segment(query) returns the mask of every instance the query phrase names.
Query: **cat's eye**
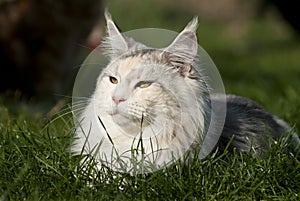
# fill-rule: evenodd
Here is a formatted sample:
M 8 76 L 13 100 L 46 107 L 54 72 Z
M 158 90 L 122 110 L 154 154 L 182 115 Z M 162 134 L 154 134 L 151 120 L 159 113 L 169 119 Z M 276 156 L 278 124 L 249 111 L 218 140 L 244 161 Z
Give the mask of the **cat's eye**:
M 145 84 L 141 84 L 140 87 L 141 88 L 146 88 L 150 86 L 150 83 L 143 83 Z
M 117 78 L 113 77 L 114 76 L 110 76 L 109 79 L 111 83 L 115 84 L 119 83 L 118 82 Z
M 135 87 L 145 88 L 149 87 L 152 83 L 151 81 L 141 81 L 137 83 Z

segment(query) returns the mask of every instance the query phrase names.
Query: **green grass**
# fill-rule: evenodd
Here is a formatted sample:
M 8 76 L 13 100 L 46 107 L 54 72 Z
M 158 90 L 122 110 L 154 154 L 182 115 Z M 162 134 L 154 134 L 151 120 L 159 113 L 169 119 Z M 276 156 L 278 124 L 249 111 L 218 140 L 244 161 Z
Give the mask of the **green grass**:
M 88 162 L 83 165 L 79 165 L 80 157 L 74 157 L 67 151 L 72 140 L 73 130 L 70 116 L 63 117 L 45 126 L 37 125 L 36 121 L 28 120 L 13 119 L 3 108 L 1 119 L 6 119 L 0 124 L 1 140 L 0 159 L 1 177 L 0 190 L 1 194 L 0 200 L 111 200 L 115 199 L 124 200 L 236 200 L 295 200 L 299 199 L 300 173 L 300 163 L 297 157 L 284 151 L 284 143 L 279 143 L 273 147 L 265 158 L 258 159 L 245 155 L 236 154 L 232 156 L 225 154 L 219 157 L 214 156 L 202 162 L 197 161 L 189 165 L 175 164 L 167 169 L 155 172 L 151 174 L 132 176 L 114 172 L 104 169 L 98 173 L 95 178 L 91 180 L 89 171 L 93 169 L 93 163 Z
M 155 172 L 148 175 L 131 176 L 106 170 L 100 171 L 95 179 L 90 179 L 89 172 L 93 167 L 93 161 L 80 165 L 81 157 L 74 157 L 68 151 L 73 139 L 74 128 L 70 114 L 62 116 L 63 111 L 53 118 L 58 117 L 55 121 L 48 122 L 44 115 L 32 112 L 33 107 L 1 96 L 0 101 L 0 200 L 127 200 L 300 200 L 300 157 L 286 152 L 284 143 L 280 142 L 270 149 L 267 155 L 262 160 L 245 155 L 224 155 L 212 157 L 202 162 L 197 161 L 187 166 L 179 164 L 175 164 L 167 169 Z M 300 94 L 299 90 L 300 82 L 300 43 L 293 36 L 284 23 L 277 18 L 267 18 L 255 21 L 247 20 L 247 30 L 241 35 L 235 35 L 229 30 L 231 25 L 221 22 L 201 21 L 198 34 L 200 44 L 205 48 L 219 68 L 227 92 L 245 96 L 255 100 L 272 112 L 283 118 L 299 131 L 300 126 Z M 133 8 L 131 4 L 124 4 L 122 8 L 118 6 L 116 1 L 111 1 L 111 12 L 121 28 L 125 30 L 147 27 L 157 27 L 171 29 L 178 31 L 186 24 L 193 14 L 175 7 L 169 8 L 160 5 L 156 7 L 149 0 L 146 4 L 138 3 Z

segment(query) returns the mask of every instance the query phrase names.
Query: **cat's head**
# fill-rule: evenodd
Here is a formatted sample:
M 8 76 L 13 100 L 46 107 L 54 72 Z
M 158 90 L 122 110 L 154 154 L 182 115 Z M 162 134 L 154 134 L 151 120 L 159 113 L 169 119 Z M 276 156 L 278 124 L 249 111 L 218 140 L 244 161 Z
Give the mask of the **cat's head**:
M 197 24 L 197 18 L 194 18 L 174 40 L 168 47 L 159 49 L 155 48 L 151 48 L 132 39 L 121 33 L 113 21 L 110 14 L 106 12 L 107 29 L 108 35 L 103 43 L 105 47 L 106 54 L 110 57 L 110 62 L 107 67 L 103 70 L 98 80 L 94 97 L 96 114 L 102 116 L 111 117 L 113 122 L 128 134 L 136 135 L 142 127 L 153 126 L 152 130 L 163 125 L 174 129 L 179 122 L 181 122 L 183 117 L 182 112 L 189 113 L 193 110 L 200 110 L 195 106 L 201 91 L 199 84 L 200 78 L 199 72 L 194 68 L 198 46 L 196 34 Z M 195 121 L 190 113 L 191 119 L 185 121 Z M 193 115 L 198 117 L 200 115 Z

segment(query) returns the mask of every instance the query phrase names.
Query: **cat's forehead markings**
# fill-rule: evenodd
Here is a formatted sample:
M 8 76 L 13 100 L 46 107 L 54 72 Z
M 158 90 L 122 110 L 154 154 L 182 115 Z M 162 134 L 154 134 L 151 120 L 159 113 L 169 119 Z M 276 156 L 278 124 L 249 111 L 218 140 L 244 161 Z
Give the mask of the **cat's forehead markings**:
M 132 71 L 141 67 L 141 63 L 143 62 L 143 59 L 139 57 L 129 57 L 124 59 L 119 63 L 119 67 L 118 67 L 117 71 L 120 76 L 124 76 L 131 72 Z

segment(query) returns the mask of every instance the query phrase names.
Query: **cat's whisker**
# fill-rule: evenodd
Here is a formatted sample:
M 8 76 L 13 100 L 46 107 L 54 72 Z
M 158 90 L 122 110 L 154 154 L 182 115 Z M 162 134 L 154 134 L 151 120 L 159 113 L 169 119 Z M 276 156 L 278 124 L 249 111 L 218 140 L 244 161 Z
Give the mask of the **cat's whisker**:
M 148 119 L 150 118 L 144 116 L 142 119 L 138 119 L 141 121 L 142 123 L 142 121 L 146 123 L 146 125 L 151 125 L 152 122 Z M 143 124 L 144 126 L 144 123 Z
M 71 110 L 71 108 L 70 103 L 66 103 L 68 102 L 64 99 L 60 99 L 62 100 L 59 100 L 56 104 L 46 115 L 46 120 L 49 121 L 53 116 L 57 115 L 59 116 L 65 113 L 65 111 L 67 111 Z
M 91 99 L 89 97 L 85 97 L 79 96 L 80 97 L 72 96 L 69 98 L 76 99 L 89 100 Z
M 73 114 L 77 112 L 81 112 L 82 111 L 83 113 L 85 108 L 77 108 L 75 109 L 71 109 L 73 110 L 69 112 L 72 113 L 73 113 Z
M 84 111 L 86 107 L 85 106 L 81 106 L 79 105 L 75 107 L 72 107 L 71 112 L 76 113 L 82 111 Z
M 72 104 L 73 105 L 75 105 L 79 103 L 89 103 L 89 100 L 87 99 L 77 99 L 79 100 L 74 100 Z
M 76 102 L 72 104 L 72 108 L 80 106 L 84 106 L 83 107 L 87 105 L 89 103 L 86 101 L 80 101 Z
M 87 106 L 77 105 L 79 106 L 72 107 L 71 111 L 73 112 L 77 112 L 85 109 L 86 107 Z
M 145 117 L 144 119 L 147 123 L 152 124 L 154 122 L 154 118 L 150 116 Z
M 150 109 L 152 110 L 147 111 L 147 117 L 151 118 L 155 118 L 157 115 L 162 113 L 162 111 L 154 108 Z
M 63 109 L 59 110 L 59 111 L 54 113 L 49 112 L 48 114 L 48 118 L 47 116 L 48 121 L 53 122 L 63 117 L 78 111 L 83 111 L 84 109 L 84 107 L 82 107 L 79 105 L 77 105 L 75 109 L 73 106 L 73 108 L 72 108 L 69 104 L 65 105 Z M 53 120 L 52 116 L 53 117 L 56 116 Z M 50 113 L 51 113 L 51 115 L 50 117 Z
M 90 102 L 90 98 L 86 97 L 72 97 L 73 99 L 73 104 L 79 102 Z
M 151 124 L 154 120 L 155 116 L 153 111 L 150 112 L 145 109 L 142 107 L 132 107 L 134 108 L 129 111 L 129 114 L 134 116 L 139 119 L 143 118 L 142 117 L 142 115 L 146 123 Z M 157 113 L 162 112 L 159 110 L 157 110 Z
M 73 100 L 72 105 L 75 105 L 79 103 L 89 103 L 90 101 L 90 99 L 88 98 L 78 97 L 77 100 Z
M 44 130 L 48 128 L 50 124 L 51 125 L 54 122 L 61 119 L 62 120 L 67 124 L 71 122 L 73 122 L 73 118 L 68 118 L 66 121 L 65 116 L 67 116 L 73 114 L 73 111 L 68 109 L 68 108 L 63 110 L 58 113 L 54 114 L 50 117 L 51 116 L 47 117 L 46 116 L 46 121 L 48 122 L 42 130 Z M 56 116 L 54 119 L 53 116 Z

